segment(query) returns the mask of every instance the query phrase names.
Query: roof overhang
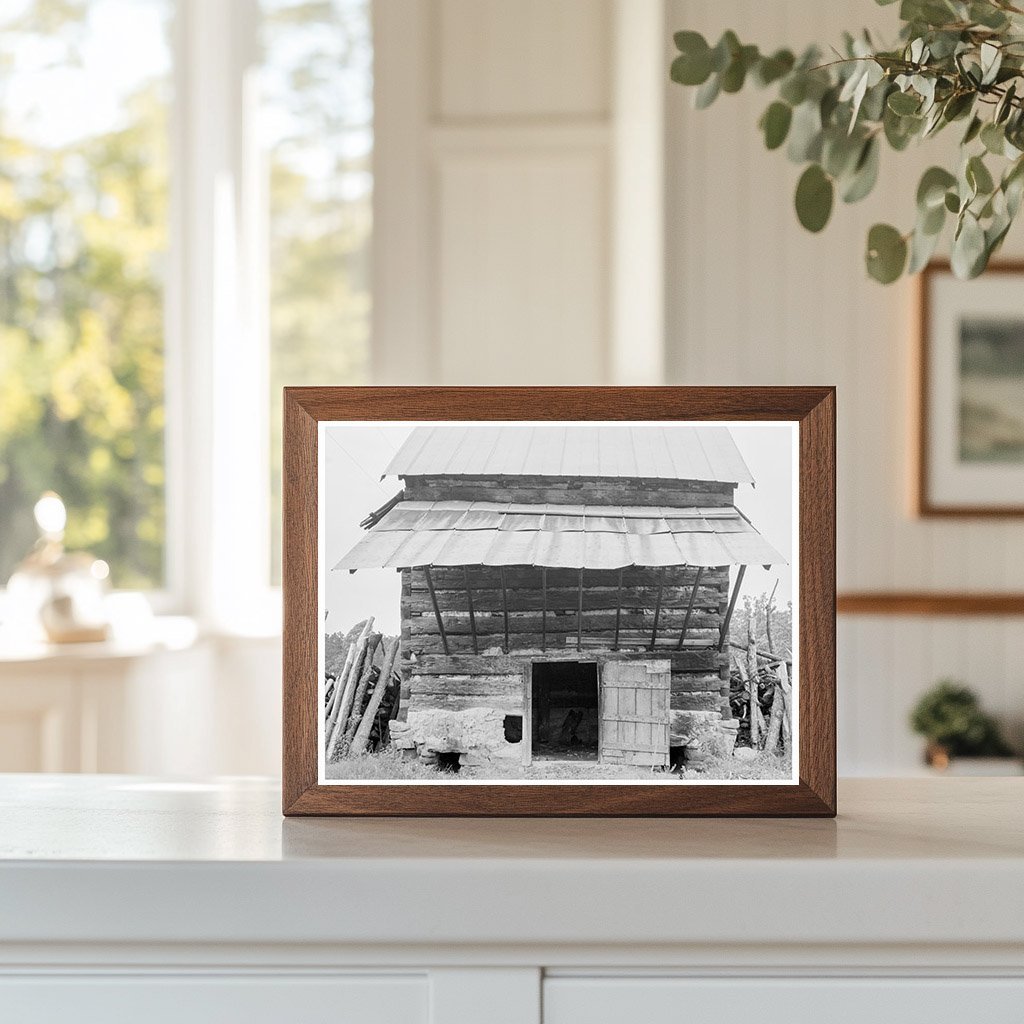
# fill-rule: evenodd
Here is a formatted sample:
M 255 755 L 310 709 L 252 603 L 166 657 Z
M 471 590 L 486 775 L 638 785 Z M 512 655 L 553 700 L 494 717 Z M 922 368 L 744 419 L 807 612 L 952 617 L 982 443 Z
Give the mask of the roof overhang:
M 784 565 L 786 561 L 735 507 L 691 508 L 496 503 L 455 501 L 428 502 L 401 501 L 376 521 L 334 569 L 397 568 L 474 565 L 500 566 L 519 565 L 591 569 L 615 569 L 630 566 L 657 567 L 661 566 Z

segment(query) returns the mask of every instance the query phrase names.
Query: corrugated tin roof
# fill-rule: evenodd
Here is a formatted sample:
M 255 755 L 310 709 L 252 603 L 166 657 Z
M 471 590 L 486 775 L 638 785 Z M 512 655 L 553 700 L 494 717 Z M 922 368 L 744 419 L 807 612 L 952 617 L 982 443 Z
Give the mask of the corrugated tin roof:
M 387 467 L 384 475 L 503 475 L 582 476 L 673 479 L 743 483 L 754 482 L 727 426 L 708 424 L 571 424 L 463 423 L 416 427 Z
M 714 566 L 740 564 L 785 564 L 785 560 L 735 508 L 685 508 L 598 506 L 530 505 L 454 501 L 400 502 L 378 522 L 334 568 L 339 569 L 390 567 L 481 565 L 531 565 L 574 568 L 611 569 L 629 566 Z

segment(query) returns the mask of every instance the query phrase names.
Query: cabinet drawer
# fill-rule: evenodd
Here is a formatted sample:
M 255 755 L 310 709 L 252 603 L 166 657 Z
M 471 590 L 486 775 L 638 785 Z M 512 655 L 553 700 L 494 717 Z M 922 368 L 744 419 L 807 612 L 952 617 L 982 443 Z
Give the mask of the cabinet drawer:
M 760 1024 L 790 1024 L 801 1020 L 822 1024 L 891 1024 L 956 1024 L 984 1020 L 986 1024 L 1020 1024 L 1024 1017 L 1024 978 L 971 978 L 953 979 L 747 978 L 619 977 L 611 978 L 551 976 L 544 981 L 544 1024 L 610 1024 L 709 1020 L 726 1021 L 756 1020 Z
M 296 975 L 255 976 L 157 975 L 44 976 L 0 978 L 0 1020 L 29 1024 L 51 1024 L 62 1019 L 80 1024 L 119 1024 L 123 1021 L 143 1021 L 147 1024 L 293 1024 L 297 1021 L 328 1021 L 335 1024 L 426 1024 L 428 1017 L 428 987 L 425 975 L 335 975 L 324 977 Z

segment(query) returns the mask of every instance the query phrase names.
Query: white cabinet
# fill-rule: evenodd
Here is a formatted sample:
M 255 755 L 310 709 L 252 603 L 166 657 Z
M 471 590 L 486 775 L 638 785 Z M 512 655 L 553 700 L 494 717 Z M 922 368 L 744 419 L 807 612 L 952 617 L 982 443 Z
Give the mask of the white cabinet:
M 169 779 L 75 775 L 0 777 L 0 1023 L 301 1024 L 665 1024 L 756 1020 L 759 1024 L 1018 1024 L 1024 1021 L 1024 804 L 1018 779 L 841 780 L 837 821 L 281 819 L 279 786 L 256 779 Z
M 411 975 L 343 975 L 311 977 L 300 974 L 263 977 L 241 974 L 233 976 L 151 976 L 123 977 L 88 976 L 0 979 L 0 1019 L 21 1024 L 50 1024 L 61 1019 L 79 1024 L 118 1024 L 143 1020 L 147 1024 L 293 1024 L 298 1021 L 319 1021 L 341 1024 L 418 1024 L 428 1023 L 428 982 L 425 974 Z
M 621 1024 L 625 1021 L 756 1021 L 760 1024 L 791 1024 L 810 1020 L 818 1024 L 957 1024 L 983 1020 L 987 1024 L 1019 1024 L 1024 1018 L 1024 979 L 968 978 L 938 979 L 816 977 L 790 978 L 564 977 L 546 978 L 544 985 L 544 1024 Z

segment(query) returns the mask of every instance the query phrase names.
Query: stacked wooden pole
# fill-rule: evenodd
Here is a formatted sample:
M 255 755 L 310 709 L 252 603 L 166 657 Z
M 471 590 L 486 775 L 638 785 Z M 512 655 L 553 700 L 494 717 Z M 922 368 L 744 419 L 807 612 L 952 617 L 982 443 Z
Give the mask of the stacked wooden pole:
M 335 682 L 333 693 L 325 709 L 326 756 L 329 761 L 350 753 L 361 753 L 366 750 L 374 721 L 393 675 L 399 652 L 400 642 L 398 638 L 382 646 L 383 657 L 381 666 L 375 681 L 373 676 L 375 655 L 383 640 L 382 634 L 372 630 L 374 620 L 371 616 L 367 621 L 359 635 L 350 645 L 341 674 Z

